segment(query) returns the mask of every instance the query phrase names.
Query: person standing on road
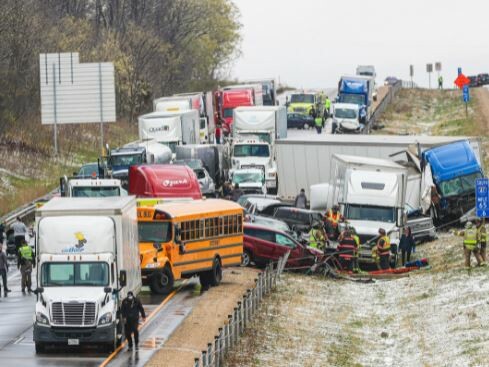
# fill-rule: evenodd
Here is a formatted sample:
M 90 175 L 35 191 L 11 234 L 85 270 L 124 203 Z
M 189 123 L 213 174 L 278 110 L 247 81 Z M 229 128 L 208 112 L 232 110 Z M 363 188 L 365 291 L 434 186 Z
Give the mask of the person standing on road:
M 139 299 L 135 297 L 132 291 L 129 291 L 126 298 L 123 301 L 121 307 L 121 314 L 124 320 L 125 320 L 124 325 L 125 336 L 128 341 L 128 349 L 132 351 L 133 345 L 133 341 L 132 336 L 134 333 L 134 341 L 135 349 L 138 350 L 139 336 L 138 326 L 139 322 L 139 315 L 140 313 L 144 323 L 146 319 L 145 311 Z
M 215 130 L 216 145 L 217 144 L 221 144 L 222 128 L 220 124 L 218 124 Z
M 312 106 L 309 112 L 309 114 L 314 120 L 317 116 L 317 113 L 315 108 L 316 107 Z
M 25 294 L 26 287 L 29 293 L 33 292 L 31 287 L 32 281 L 31 277 L 33 268 L 35 266 L 33 249 L 29 246 L 24 238 L 22 242 L 22 246 L 20 248 L 18 252 L 18 262 L 17 267 L 20 268 L 21 274 L 21 289 L 23 294 Z
M 480 255 L 483 263 L 487 262 L 486 256 L 487 234 L 486 228 L 481 219 L 477 218 L 475 221 L 477 232 L 478 246 L 480 251 Z
M 443 88 L 443 77 L 440 75 L 438 78 L 438 87 L 441 91 Z
M 324 249 L 326 242 L 326 240 L 324 232 L 321 227 L 321 223 L 315 222 L 309 232 L 309 241 L 308 246 L 311 247 L 319 249 Z
M 0 222 L 0 247 L 3 246 L 4 241 L 5 237 L 5 228 L 6 230 L 5 224 L 4 222 Z
M 326 96 L 325 105 L 325 116 L 327 119 L 330 115 L 331 105 L 331 101 L 328 96 Z
M 316 118 L 315 116 L 315 126 L 318 134 L 321 134 L 322 130 L 323 120 L 321 116 L 317 116 Z
M 14 237 L 16 249 L 18 252 L 23 242 L 21 241 L 25 241 L 25 236 L 27 232 L 27 228 L 25 224 L 21 221 L 20 217 L 17 217 L 16 220 L 11 226 L 14 232 Z
M 307 203 L 307 198 L 305 194 L 305 190 L 302 188 L 300 191 L 299 195 L 295 198 L 295 201 L 294 206 L 298 208 L 305 209 L 306 209 Z
M 473 254 L 476 259 L 478 266 L 482 266 L 483 262 L 480 255 L 478 247 L 478 233 L 476 228 L 474 228 L 472 221 L 468 221 L 465 226 L 465 230 L 456 232 L 456 235 L 462 236 L 464 237 L 463 242 L 464 253 L 465 261 L 465 266 L 470 269 L 471 265 L 471 254 Z
M 7 257 L 4 251 L 3 252 L 3 247 L 4 246 L 0 245 L 0 275 L 2 278 L 3 287 L 4 293 L 4 297 L 8 297 L 7 296 L 10 291 L 7 286 L 7 282 L 8 262 Z M 0 297 L 1 295 L 1 285 L 0 287 Z
M 338 238 L 340 234 L 339 227 L 339 222 L 344 220 L 340 212 L 340 208 L 339 205 L 334 205 L 333 207 L 329 209 L 325 215 L 324 222 L 325 220 L 326 229 L 330 238 L 336 239 Z
M 390 238 L 386 234 L 386 230 L 380 227 L 379 232 L 379 238 L 376 245 L 376 249 L 377 255 L 379 259 L 381 270 L 385 270 L 390 268 L 390 249 L 391 247 L 390 242 Z
M 415 241 L 413 236 L 412 235 L 410 227 L 405 227 L 402 235 L 400 239 L 399 246 L 401 250 L 402 264 L 404 267 L 406 263 L 407 262 L 405 261 L 410 262 L 411 253 L 415 246 Z

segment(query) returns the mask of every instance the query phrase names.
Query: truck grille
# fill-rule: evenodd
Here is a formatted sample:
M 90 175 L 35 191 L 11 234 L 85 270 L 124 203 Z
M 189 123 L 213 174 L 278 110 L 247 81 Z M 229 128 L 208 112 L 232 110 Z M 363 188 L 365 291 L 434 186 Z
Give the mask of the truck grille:
M 295 107 L 294 110 L 294 112 L 301 113 L 305 113 L 306 111 L 307 110 L 303 107 Z
M 265 174 L 265 166 L 261 165 L 241 165 L 241 169 L 248 169 L 250 168 L 259 169 L 263 171 Z
M 51 307 L 52 311 L 52 324 L 58 326 L 92 326 L 95 324 L 96 316 L 96 306 L 94 302 L 80 303 L 75 302 L 71 303 L 54 302 Z

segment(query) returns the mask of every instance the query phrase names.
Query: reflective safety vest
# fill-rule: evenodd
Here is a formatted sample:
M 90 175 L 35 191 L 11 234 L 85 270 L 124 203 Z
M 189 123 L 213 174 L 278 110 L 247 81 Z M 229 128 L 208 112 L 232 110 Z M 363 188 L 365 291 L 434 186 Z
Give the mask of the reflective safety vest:
M 356 243 L 357 247 L 361 246 L 360 245 L 360 239 L 358 235 L 354 235 L 351 237 L 353 237 Z
M 463 242 L 465 247 L 470 251 L 475 249 L 477 245 L 477 240 L 478 232 L 476 228 L 469 228 L 464 231 L 464 238 Z
M 329 209 L 327 214 L 327 218 L 331 221 L 334 226 L 336 226 L 338 223 L 341 217 L 341 215 L 339 212 L 333 213 L 332 209 Z
M 326 109 L 330 109 L 331 105 L 331 100 L 327 99 L 325 101 L 325 107 Z
M 316 117 L 315 120 L 315 125 L 319 127 L 320 125 L 322 128 L 322 118 L 320 117 Z
M 391 245 L 390 242 L 390 238 L 387 236 L 383 236 L 381 237 L 380 237 L 377 243 L 377 247 L 378 255 L 381 256 L 389 255 L 390 253 L 390 249 Z M 383 242 L 383 246 L 382 244 Z
M 487 233 L 486 229 L 484 225 L 481 225 L 478 229 L 477 227 L 478 237 L 478 241 L 481 243 L 487 243 Z
M 309 233 L 309 242 L 308 246 L 315 248 L 318 248 L 319 243 L 320 243 L 322 238 L 321 233 L 320 231 L 315 229 L 311 229 Z
M 32 261 L 33 257 L 33 252 L 31 247 L 27 245 L 23 245 L 19 250 L 21 258 Z

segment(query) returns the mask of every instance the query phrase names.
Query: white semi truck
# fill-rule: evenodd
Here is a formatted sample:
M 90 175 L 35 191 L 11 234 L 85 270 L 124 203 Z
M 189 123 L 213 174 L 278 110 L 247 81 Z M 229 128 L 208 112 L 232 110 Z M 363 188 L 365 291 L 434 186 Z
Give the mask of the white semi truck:
M 65 176 L 60 179 L 60 192 L 62 197 L 102 197 L 123 196 L 127 196 L 127 191 L 123 188 L 120 180 L 116 179 L 103 179 L 95 177 L 96 178 L 69 178 Z
M 200 122 L 199 111 L 194 110 L 183 112 L 164 112 L 158 111 L 143 115 L 138 118 L 139 138 L 141 140 L 155 139 L 160 144 L 168 145 L 174 154 L 177 145 L 194 144 L 200 144 Z
M 280 138 L 285 138 L 287 135 L 287 119 L 286 108 L 282 106 L 256 106 L 252 107 L 239 107 L 234 110 L 233 125 L 233 142 L 231 150 L 231 176 L 234 170 L 246 168 L 260 168 L 264 172 L 267 190 L 272 193 L 276 192 L 277 188 L 277 164 L 275 158 L 275 141 Z
M 121 303 L 130 290 L 137 296 L 141 288 L 141 273 L 139 257 L 136 200 L 133 196 L 104 198 L 54 198 L 36 211 L 36 243 L 37 299 L 34 318 L 34 341 L 37 353 L 43 352 L 47 346 L 55 345 L 74 346 L 85 344 L 102 344 L 113 350 L 120 344 L 123 327 L 120 313 Z

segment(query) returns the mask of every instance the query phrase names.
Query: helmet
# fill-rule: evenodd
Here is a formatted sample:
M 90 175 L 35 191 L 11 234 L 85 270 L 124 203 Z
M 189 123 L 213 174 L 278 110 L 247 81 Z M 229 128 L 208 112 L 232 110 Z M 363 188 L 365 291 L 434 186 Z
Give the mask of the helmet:
M 470 221 L 469 221 L 465 224 L 465 228 L 467 229 L 471 229 L 473 227 L 473 223 Z
M 332 209 L 335 211 L 339 211 L 340 208 L 339 205 L 335 204 Z

